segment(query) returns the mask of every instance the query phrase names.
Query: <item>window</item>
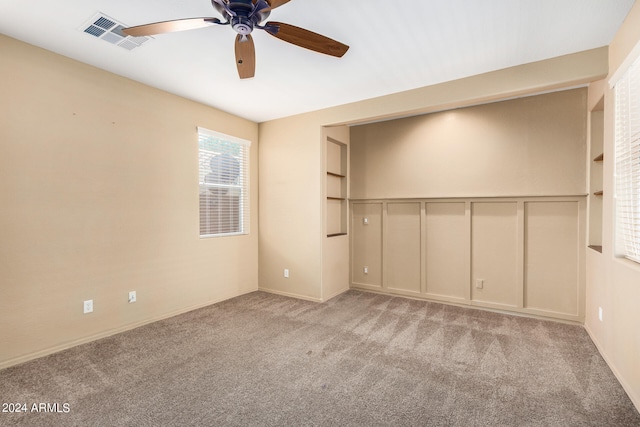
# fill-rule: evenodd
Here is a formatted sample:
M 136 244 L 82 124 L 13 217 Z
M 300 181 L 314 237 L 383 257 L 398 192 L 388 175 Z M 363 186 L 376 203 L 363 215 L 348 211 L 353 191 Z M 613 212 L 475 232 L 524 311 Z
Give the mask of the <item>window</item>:
M 206 129 L 198 127 L 199 145 L 199 195 L 200 237 L 210 237 L 243 234 L 249 234 L 249 154 L 250 142 Z
M 615 196 L 616 218 L 616 254 L 640 263 L 640 59 L 637 59 L 627 70 L 615 84 Z

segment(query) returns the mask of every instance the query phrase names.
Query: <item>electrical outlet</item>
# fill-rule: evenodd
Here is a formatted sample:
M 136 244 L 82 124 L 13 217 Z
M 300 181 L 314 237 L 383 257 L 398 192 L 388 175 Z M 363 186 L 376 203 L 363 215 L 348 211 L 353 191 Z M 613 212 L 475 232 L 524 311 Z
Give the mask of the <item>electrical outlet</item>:
M 136 291 L 130 291 L 128 295 L 128 302 L 131 303 L 135 303 L 137 299 Z
M 284 276 L 285 278 L 289 278 L 289 269 L 284 269 Z
M 484 281 L 484 279 L 476 279 L 476 288 L 479 289 L 483 289 Z
M 363 269 L 363 273 L 366 274 L 368 274 L 368 268 L 366 265 Z
M 363 218 L 363 225 L 368 225 L 369 223 L 369 222 L 368 218 Z
M 598 310 L 598 317 L 600 322 L 604 321 L 603 320 L 603 311 L 602 307 L 599 307 Z
M 93 312 L 93 300 L 85 300 L 83 304 L 83 313 L 85 314 Z

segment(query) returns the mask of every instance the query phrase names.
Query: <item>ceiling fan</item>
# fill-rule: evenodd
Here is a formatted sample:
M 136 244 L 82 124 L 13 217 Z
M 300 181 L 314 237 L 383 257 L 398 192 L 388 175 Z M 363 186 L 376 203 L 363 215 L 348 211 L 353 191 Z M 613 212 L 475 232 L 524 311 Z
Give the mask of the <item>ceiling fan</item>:
M 348 50 L 349 46 L 319 34 L 289 24 L 272 21 L 261 24 L 269 15 L 272 10 L 289 2 L 291 0 L 211 0 L 213 6 L 223 17 L 224 21 L 214 17 L 192 18 L 166 21 L 131 27 L 123 29 L 124 33 L 131 36 L 146 36 L 199 28 L 215 25 L 231 25 L 237 34 L 235 42 L 236 65 L 240 79 L 252 78 L 255 73 L 255 48 L 251 34 L 254 29 L 260 29 L 279 39 L 310 50 L 337 57 L 342 57 Z

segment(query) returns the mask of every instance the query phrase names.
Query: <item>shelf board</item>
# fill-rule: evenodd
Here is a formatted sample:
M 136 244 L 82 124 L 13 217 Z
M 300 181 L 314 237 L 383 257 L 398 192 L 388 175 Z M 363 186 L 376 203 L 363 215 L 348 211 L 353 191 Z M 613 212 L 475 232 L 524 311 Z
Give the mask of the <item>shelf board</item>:
M 601 190 L 602 191 L 597 191 L 592 194 L 596 196 L 601 196 L 603 195 L 603 191 Z
M 339 233 L 327 234 L 327 237 L 331 237 L 344 236 L 348 234 L 346 232 L 343 232 Z
M 604 156 L 605 155 L 601 154 L 599 155 L 592 160 L 595 162 L 599 162 L 603 161 L 604 157 Z
M 347 176 L 336 173 L 327 171 L 327 175 L 328 175 L 341 178 L 345 178 Z
M 593 250 L 598 251 L 596 252 L 602 253 L 602 246 L 600 245 L 589 245 L 588 247 Z
M 346 200 L 345 198 L 337 197 L 332 197 L 328 196 L 327 199 L 328 200 L 337 200 L 342 201 Z

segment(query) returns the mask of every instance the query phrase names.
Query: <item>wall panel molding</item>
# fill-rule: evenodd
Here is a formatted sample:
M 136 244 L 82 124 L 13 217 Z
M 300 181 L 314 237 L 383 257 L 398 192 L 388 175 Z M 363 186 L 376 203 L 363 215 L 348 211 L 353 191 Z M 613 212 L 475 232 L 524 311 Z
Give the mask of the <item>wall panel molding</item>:
M 351 287 L 404 296 L 578 322 L 584 322 L 584 275 L 579 272 L 585 256 L 584 246 L 586 197 L 582 195 L 569 196 L 529 197 L 352 200 Z

